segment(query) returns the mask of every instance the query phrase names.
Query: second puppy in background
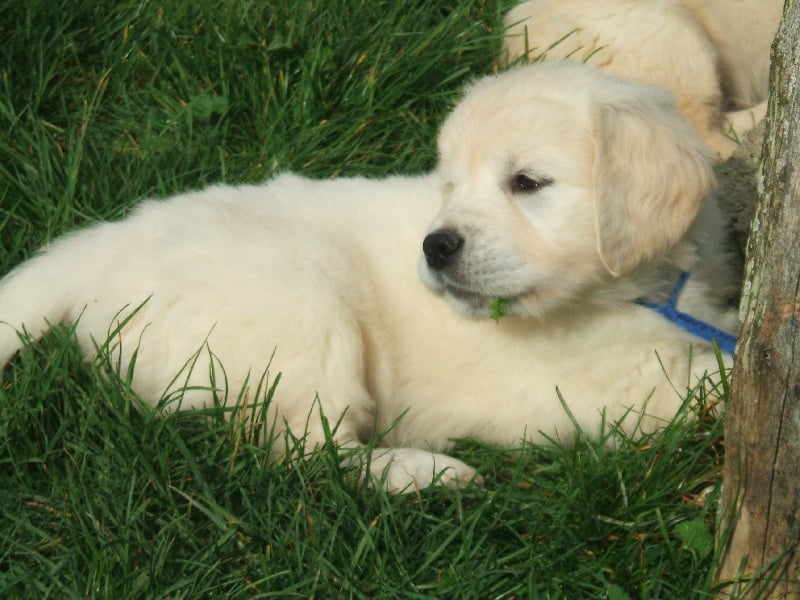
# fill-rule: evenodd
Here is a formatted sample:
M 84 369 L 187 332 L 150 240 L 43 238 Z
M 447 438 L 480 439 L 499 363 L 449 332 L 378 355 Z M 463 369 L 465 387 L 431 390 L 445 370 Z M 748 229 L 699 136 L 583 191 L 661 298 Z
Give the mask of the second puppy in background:
M 621 77 L 666 88 L 674 94 L 681 114 L 694 125 L 704 142 L 724 160 L 736 150 L 736 137 L 744 135 L 765 115 L 768 90 L 769 49 L 779 24 L 784 0 L 742 0 L 734 4 L 723 0 L 546 0 L 528 0 L 518 5 L 507 14 L 505 47 L 509 63 L 524 56 L 530 61 L 542 58 L 566 58 L 584 62 Z

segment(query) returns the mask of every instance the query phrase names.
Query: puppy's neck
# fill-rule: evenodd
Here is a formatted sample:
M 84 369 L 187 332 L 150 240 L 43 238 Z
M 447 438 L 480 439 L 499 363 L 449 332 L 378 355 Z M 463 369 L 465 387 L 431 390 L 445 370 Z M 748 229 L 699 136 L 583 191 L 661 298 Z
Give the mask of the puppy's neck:
M 682 241 L 677 244 L 666 254 L 646 264 L 641 265 L 632 272 L 618 278 L 592 295 L 592 300 L 599 303 L 622 304 L 636 303 L 641 305 L 664 306 L 668 304 L 682 278 L 681 290 L 675 299 L 674 308 L 724 331 L 732 333 L 738 329 L 738 313 L 736 309 L 739 298 L 741 282 L 741 260 L 727 229 L 727 223 L 714 202 L 708 202 Z
M 633 302 L 640 298 L 662 304 L 668 297 L 681 273 L 689 273 L 690 287 L 703 286 L 703 294 L 694 294 L 719 307 L 728 306 L 737 303 L 741 284 L 741 258 L 733 243 L 728 227 L 728 222 L 713 197 L 707 199 L 695 221 L 682 240 L 661 256 L 639 266 L 631 272 L 619 277 L 604 289 L 598 290 L 592 299 L 601 302 Z

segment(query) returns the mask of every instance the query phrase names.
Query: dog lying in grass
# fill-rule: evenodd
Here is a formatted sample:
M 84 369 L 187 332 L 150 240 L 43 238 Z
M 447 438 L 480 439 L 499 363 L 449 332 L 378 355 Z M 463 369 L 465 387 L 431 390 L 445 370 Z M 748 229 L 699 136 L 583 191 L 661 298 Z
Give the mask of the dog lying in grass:
M 740 0 L 734 3 L 716 0 L 525 0 L 512 9 L 506 17 L 505 49 L 511 61 L 523 56 L 531 60 L 541 57 L 570 59 L 588 63 L 612 74 L 633 80 L 662 86 L 675 94 L 679 110 L 695 127 L 705 142 L 724 159 L 736 149 L 735 135 L 744 136 L 766 113 L 770 46 L 778 28 L 784 0 Z
M 124 221 L 100 224 L 63 237 L 7 275 L 0 284 L 0 366 L 25 345 L 23 331 L 35 340 L 52 324 L 70 322 L 87 358 L 103 347 L 142 400 L 156 407 L 177 394 L 183 410 L 236 399 L 245 385 L 267 369 L 282 376 L 267 413 L 276 435 L 287 428 L 313 446 L 324 442 L 328 422 L 340 447 L 357 448 L 379 434 L 381 444 L 364 457 L 372 474 L 393 493 L 437 483 L 455 486 L 477 477 L 472 467 L 444 454 L 454 437 L 507 445 L 571 433 L 575 425 L 558 400 L 561 393 L 578 424 L 589 433 L 631 411 L 647 416 L 622 421 L 653 429 L 677 413 L 688 386 L 721 366 L 712 339 L 722 343 L 736 327 L 736 314 L 728 302 L 737 292 L 737 279 L 724 248 L 724 221 L 705 196 L 715 183 L 706 149 L 663 90 L 622 80 L 577 63 L 550 61 L 483 78 L 471 85 L 440 131 L 438 168 L 427 176 L 316 181 L 285 173 L 261 185 L 222 186 L 143 203 Z M 706 330 L 686 326 L 687 312 Z

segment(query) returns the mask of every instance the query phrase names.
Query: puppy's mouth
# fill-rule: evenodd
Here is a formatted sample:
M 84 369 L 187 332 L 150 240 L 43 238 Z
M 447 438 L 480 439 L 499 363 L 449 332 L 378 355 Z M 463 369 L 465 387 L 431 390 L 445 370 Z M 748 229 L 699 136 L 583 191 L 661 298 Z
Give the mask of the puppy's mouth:
M 445 285 L 442 292 L 445 298 L 461 312 L 469 316 L 477 318 L 484 318 L 489 317 L 494 318 L 515 313 L 520 296 L 516 295 L 513 296 L 481 293 L 451 285 Z
M 488 296 L 474 291 L 447 284 L 443 289 L 444 294 L 453 297 L 454 299 L 466 302 L 483 302 Z
M 526 300 L 536 290 L 511 290 L 504 286 L 499 286 L 506 289 L 491 289 L 492 286 L 480 286 L 466 285 L 445 272 L 431 270 L 423 257 L 420 263 L 419 272 L 423 283 L 431 292 L 442 296 L 459 313 L 474 318 L 496 318 L 502 316 L 515 314 L 522 316 L 528 314 L 525 306 Z

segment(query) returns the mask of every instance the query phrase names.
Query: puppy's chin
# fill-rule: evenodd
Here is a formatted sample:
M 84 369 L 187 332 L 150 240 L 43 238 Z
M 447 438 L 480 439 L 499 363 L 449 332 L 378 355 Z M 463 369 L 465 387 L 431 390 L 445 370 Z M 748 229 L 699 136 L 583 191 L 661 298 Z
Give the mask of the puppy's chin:
M 472 291 L 455 286 L 445 281 L 427 268 L 424 260 L 420 263 L 419 270 L 420 278 L 429 291 L 444 298 L 455 312 L 468 318 L 477 319 L 497 318 L 506 315 L 531 316 L 527 303 L 518 299 L 508 299 Z
M 434 294 L 444 297 L 455 312 L 467 317 L 477 319 L 489 317 L 491 313 L 489 306 L 493 300 L 474 292 L 453 287 L 429 269 L 423 259 L 420 263 L 418 269 L 420 278 L 427 289 Z
M 491 306 L 495 300 L 476 294 L 453 288 L 445 288 L 439 292 L 456 312 L 472 319 L 482 319 L 490 317 L 493 313 Z
M 455 288 L 446 288 L 438 293 L 443 296 L 454 311 L 466 317 L 477 320 L 484 319 L 491 319 L 498 320 L 504 317 L 517 317 L 525 319 L 537 319 L 543 316 L 542 306 L 537 300 L 537 293 L 530 293 L 511 298 L 496 296 L 490 297 L 463 291 Z

